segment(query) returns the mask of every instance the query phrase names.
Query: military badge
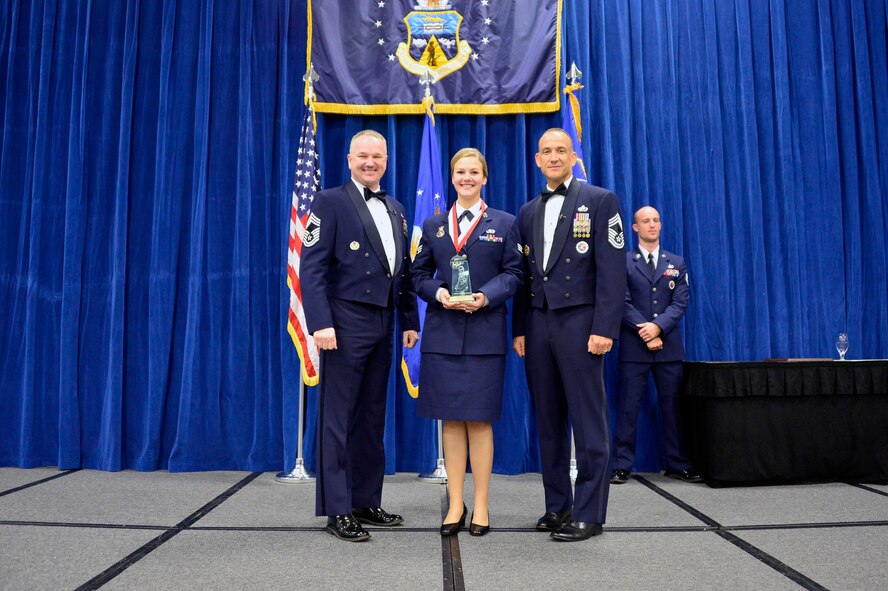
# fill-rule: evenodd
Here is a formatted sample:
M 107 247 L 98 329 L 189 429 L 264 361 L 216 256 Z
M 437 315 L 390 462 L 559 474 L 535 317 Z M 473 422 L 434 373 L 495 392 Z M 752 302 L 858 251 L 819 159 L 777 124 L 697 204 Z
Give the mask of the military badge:
M 620 213 L 615 213 L 608 221 L 608 241 L 615 249 L 623 249 L 625 245 L 625 241 Z
M 349 246 L 352 251 L 356 251 L 360 248 L 360 244 L 356 241 L 352 241 Z
M 582 240 L 576 243 L 576 251 L 581 254 L 585 254 L 589 250 L 589 246 L 587 242 Z
M 530 247 L 529 245 L 525 245 L 523 248 L 523 253 L 525 256 L 529 256 L 530 252 Z
M 585 205 L 580 205 L 577 209 L 578 212 L 586 212 L 588 211 L 588 207 Z
M 675 269 L 674 264 L 669 263 L 667 267 L 669 269 Z M 664 257 L 665 259 L 665 255 L 661 255 Z
M 319 241 L 321 220 L 316 214 L 312 213 L 310 215 L 302 237 L 302 242 L 304 247 L 311 247 Z
M 675 281 L 671 280 L 670 279 L 668 286 L 670 290 L 674 290 L 675 286 Z
M 445 232 L 444 226 L 443 225 L 438 228 L 436 232 L 436 236 L 437 238 L 441 238 L 444 236 Z

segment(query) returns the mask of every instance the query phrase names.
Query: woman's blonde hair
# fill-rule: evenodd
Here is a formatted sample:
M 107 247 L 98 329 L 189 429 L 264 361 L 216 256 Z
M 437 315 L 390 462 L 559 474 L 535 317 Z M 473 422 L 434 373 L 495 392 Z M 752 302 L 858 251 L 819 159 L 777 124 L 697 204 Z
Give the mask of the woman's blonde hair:
M 456 162 L 464 158 L 471 157 L 477 158 L 481 164 L 483 174 L 484 178 L 488 178 L 488 168 L 486 160 L 482 153 L 476 148 L 468 147 L 470 148 L 464 148 L 455 153 L 450 162 L 450 172 L 452 177 Z

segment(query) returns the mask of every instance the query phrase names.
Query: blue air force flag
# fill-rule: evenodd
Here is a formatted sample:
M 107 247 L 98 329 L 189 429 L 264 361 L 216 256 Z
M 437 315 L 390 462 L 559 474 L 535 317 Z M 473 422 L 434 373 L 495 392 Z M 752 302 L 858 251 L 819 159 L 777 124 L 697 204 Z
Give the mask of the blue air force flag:
M 441 171 L 441 163 L 433 117 L 426 113 L 421 145 L 414 216 L 410 248 L 411 260 L 415 259 L 422 234 L 422 227 L 426 218 L 439 214 L 446 201 Z M 402 369 L 410 396 L 416 398 L 419 393 L 419 373 L 422 332 L 427 304 L 422 298 L 417 298 L 418 312 L 420 323 L 420 341 L 411 349 L 403 349 Z
M 427 71 L 434 82 L 435 112 L 445 114 L 488 114 L 554 112 L 560 108 L 561 0 L 353 0 L 347 3 L 331 0 L 309 0 L 308 61 L 320 76 L 315 85 L 315 111 L 352 114 L 385 114 L 422 113 L 425 109 L 420 103 L 423 91 L 418 79 Z

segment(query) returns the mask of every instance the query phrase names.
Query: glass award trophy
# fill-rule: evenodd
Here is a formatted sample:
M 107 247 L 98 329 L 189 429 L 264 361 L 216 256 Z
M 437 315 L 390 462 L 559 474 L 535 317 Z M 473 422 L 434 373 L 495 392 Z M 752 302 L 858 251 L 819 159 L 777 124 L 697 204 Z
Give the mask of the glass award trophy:
M 450 302 L 458 303 L 461 302 L 470 302 L 474 300 L 472 293 L 469 264 L 465 254 L 457 254 L 451 259 L 452 275 Z
M 839 361 L 844 361 L 847 352 L 849 347 L 849 342 L 847 333 L 840 333 L 837 338 L 836 345 L 837 352 L 838 352 L 840 357 Z

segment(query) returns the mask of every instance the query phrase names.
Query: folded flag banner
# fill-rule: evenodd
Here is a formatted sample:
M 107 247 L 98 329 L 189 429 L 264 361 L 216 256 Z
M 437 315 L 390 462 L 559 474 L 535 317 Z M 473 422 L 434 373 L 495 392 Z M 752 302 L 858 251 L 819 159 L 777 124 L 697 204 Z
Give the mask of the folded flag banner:
M 422 227 L 426 218 L 440 213 L 442 207 L 446 206 L 446 196 L 442 179 L 440 156 L 431 105 L 429 105 L 429 110 L 426 114 L 421 145 L 413 226 L 411 238 L 411 260 L 416 256 L 422 234 Z M 411 349 L 403 349 L 402 370 L 410 395 L 415 399 L 419 394 L 419 373 L 422 330 L 427 305 L 421 298 L 417 298 L 418 310 L 420 321 L 420 341 Z
M 423 95 L 418 79 L 427 71 L 435 84 L 435 111 L 440 114 L 491 114 L 553 112 L 559 109 L 562 0 L 354 0 L 346 3 L 335 0 L 309 0 L 307 59 L 319 74 L 320 82 L 315 86 L 317 111 L 350 114 L 421 114 L 426 108 L 417 100 Z

